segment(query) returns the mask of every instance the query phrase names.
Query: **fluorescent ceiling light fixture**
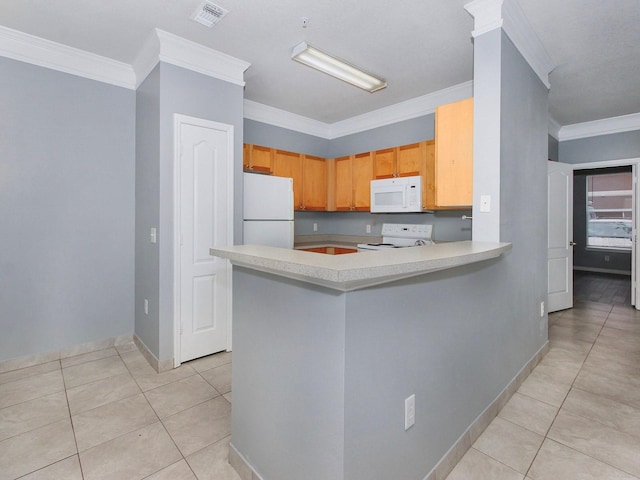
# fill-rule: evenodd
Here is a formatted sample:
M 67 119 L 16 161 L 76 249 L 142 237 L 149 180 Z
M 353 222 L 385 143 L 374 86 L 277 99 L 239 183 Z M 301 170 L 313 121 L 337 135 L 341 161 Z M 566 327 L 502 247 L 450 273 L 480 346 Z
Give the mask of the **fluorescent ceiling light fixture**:
M 386 81 L 373 76 L 347 63 L 317 49 L 309 45 L 305 42 L 302 42 L 293 48 L 291 58 L 294 60 L 337 78 L 372 93 L 386 87 L 387 85 Z

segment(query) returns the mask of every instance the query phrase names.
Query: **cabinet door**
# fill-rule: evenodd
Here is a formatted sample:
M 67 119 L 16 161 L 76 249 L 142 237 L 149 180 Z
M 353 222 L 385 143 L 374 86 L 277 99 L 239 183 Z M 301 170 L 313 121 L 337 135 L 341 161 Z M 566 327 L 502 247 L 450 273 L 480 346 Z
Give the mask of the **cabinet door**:
M 249 170 L 268 173 L 273 172 L 273 165 L 274 149 L 255 145 L 250 145 L 250 157 Z
M 307 155 L 303 155 L 303 185 L 302 189 L 303 201 L 303 209 L 308 210 L 319 210 L 326 211 L 327 207 L 327 166 L 324 158 Z
M 353 206 L 356 211 L 370 211 L 370 183 L 373 178 L 373 161 L 371 152 L 354 155 L 352 162 L 353 194 Z
M 398 177 L 421 175 L 422 171 L 424 156 L 424 142 L 401 146 L 397 148 L 396 169 Z
M 353 157 L 347 156 L 335 159 L 335 208 L 339 211 L 347 211 L 352 209 L 353 205 L 353 191 L 352 158 Z
M 274 175 L 293 179 L 294 199 L 294 208 L 299 211 L 302 207 L 302 159 L 300 154 L 281 150 L 275 150 L 274 169 Z
M 250 162 L 250 150 L 251 146 L 252 145 L 244 143 L 246 144 L 243 144 L 243 170 L 249 170 Z
M 423 176 L 422 195 L 423 209 L 436 209 L 435 195 L 436 193 L 435 176 L 435 140 L 430 140 L 422 143 L 424 143 L 425 154 Z
M 377 179 L 394 177 L 396 173 L 396 148 L 390 148 L 373 152 L 374 172 L 375 178 Z
M 435 129 L 436 143 L 435 160 L 436 204 L 440 207 L 459 207 L 472 205 L 473 165 L 473 98 L 460 101 L 437 107 Z

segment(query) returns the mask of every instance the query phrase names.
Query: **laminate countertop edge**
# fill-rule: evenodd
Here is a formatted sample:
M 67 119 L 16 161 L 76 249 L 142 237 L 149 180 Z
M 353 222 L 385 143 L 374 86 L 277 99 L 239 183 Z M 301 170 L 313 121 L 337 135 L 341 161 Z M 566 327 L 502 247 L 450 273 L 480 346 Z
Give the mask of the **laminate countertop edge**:
M 291 249 L 252 245 L 243 245 L 224 247 L 214 247 L 209 250 L 211 255 L 230 260 L 232 264 L 342 291 L 350 291 L 382 284 L 401 279 L 497 258 L 512 247 L 510 243 L 462 241 L 425 246 L 355 253 L 337 256 Z

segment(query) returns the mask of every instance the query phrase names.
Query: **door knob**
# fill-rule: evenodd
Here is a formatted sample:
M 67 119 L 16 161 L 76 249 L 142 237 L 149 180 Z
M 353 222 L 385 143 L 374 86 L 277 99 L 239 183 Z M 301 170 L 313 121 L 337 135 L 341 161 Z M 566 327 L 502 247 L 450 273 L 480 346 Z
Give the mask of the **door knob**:
M 569 243 L 570 246 L 574 246 L 578 244 L 575 243 L 577 242 L 571 241 Z

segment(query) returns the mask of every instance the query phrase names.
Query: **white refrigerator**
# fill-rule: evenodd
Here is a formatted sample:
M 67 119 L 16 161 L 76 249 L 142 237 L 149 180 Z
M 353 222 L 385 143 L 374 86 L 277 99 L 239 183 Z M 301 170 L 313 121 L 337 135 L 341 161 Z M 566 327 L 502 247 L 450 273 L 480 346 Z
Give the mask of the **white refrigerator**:
M 262 245 L 286 248 L 293 248 L 294 238 L 293 180 L 288 178 L 249 173 L 243 173 L 244 179 L 243 230 L 244 244 Z

